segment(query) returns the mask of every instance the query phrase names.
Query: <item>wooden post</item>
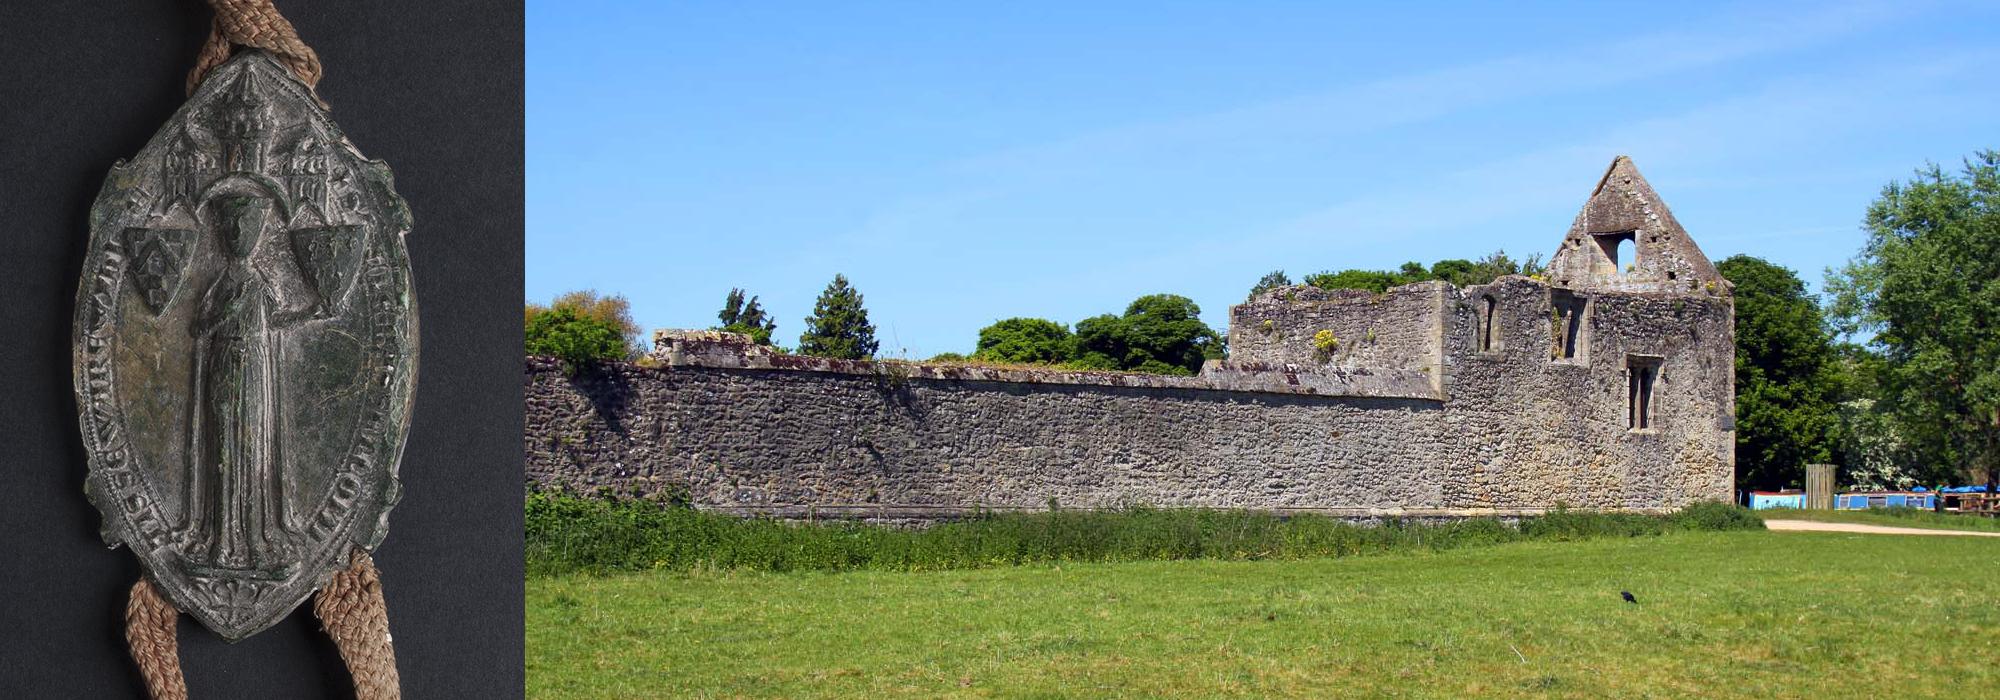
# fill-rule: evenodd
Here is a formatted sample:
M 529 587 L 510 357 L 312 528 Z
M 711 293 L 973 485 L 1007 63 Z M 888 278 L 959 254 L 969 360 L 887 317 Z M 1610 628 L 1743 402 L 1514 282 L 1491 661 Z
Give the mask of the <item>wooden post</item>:
M 1810 464 L 1806 466 L 1805 495 L 1805 508 L 1810 509 L 1834 509 L 1834 494 L 1835 490 L 1834 465 L 1822 464 Z

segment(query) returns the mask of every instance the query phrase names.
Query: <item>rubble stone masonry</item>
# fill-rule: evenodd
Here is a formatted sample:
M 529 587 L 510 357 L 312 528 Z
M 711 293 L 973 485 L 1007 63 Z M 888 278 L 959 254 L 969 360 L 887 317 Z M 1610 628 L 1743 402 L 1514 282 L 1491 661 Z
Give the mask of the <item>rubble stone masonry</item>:
M 532 485 L 582 492 L 676 493 L 707 509 L 784 517 L 947 518 L 985 510 L 1126 506 L 1247 508 L 1355 517 L 1521 515 L 1556 507 L 1658 511 L 1730 497 L 1733 468 L 1733 312 L 1729 288 L 1627 159 L 1615 159 L 1541 278 L 1511 276 L 1471 288 L 1430 281 L 1375 293 L 1296 287 L 1273 290 L 1230 310 L 1230 360 L 1210 363 L 1195 377 L 812 358 L 778 354 L 735 335 L 704 331 L 660 331 L 649 366 L 614 364 L 567 374 L 552 360 L 529 358 L 526 367 L 528 477 Z M 1312 343 L 1322 329 L 1338 339 L 1330 352 Z

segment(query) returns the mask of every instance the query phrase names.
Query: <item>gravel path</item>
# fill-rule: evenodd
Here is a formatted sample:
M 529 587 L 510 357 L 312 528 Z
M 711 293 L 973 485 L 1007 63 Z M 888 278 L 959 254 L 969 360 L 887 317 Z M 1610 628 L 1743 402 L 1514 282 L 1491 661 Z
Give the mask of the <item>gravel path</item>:
M 1764 522 L 1768 529 L 1776 531 L 1809 531 L 1909 535 L 1967 536 L 1983 537 L 2000 537 L 2000 532 L 1981 532 L 1915 528 L 1843 523 L 1836 523 L 1796 520 L 1768 520 Z

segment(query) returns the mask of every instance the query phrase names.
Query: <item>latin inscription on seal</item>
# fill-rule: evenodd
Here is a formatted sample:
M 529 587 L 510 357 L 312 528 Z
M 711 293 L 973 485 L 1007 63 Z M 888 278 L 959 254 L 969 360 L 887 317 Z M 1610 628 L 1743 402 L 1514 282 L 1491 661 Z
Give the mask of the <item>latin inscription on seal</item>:
M 76 315 L 75 365 L 80 421 L 91 465 L 86 491 L 103 513 L 106 542 L 131 547 L 163 595 L 228 640 L 239 640 L 280 620 L 345 564 L 354 546 L 372 549 L 385 534 L 387 513 L 398 497 L 396 474 L 408 424 L 416 361 L 416 316 L 403 237 L 411 220 L 384 164 L 364 159 L 289 71 L 261 51 L 246 51 L 212 72 L 190 100 L 131 162 L 115 165 L 92 211 L 91 240 Z

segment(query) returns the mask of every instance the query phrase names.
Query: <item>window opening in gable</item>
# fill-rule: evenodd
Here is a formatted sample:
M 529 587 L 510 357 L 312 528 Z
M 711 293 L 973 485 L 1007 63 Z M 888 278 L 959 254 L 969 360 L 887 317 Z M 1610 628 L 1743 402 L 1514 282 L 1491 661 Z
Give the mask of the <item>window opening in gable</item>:
M 1591 234 L 1597 245 L 1603 260 L 1607 262 L 1613 274 L 1623 274 L 1628 267 L 1636 267 L 1636 231 L 1619 232 Z

